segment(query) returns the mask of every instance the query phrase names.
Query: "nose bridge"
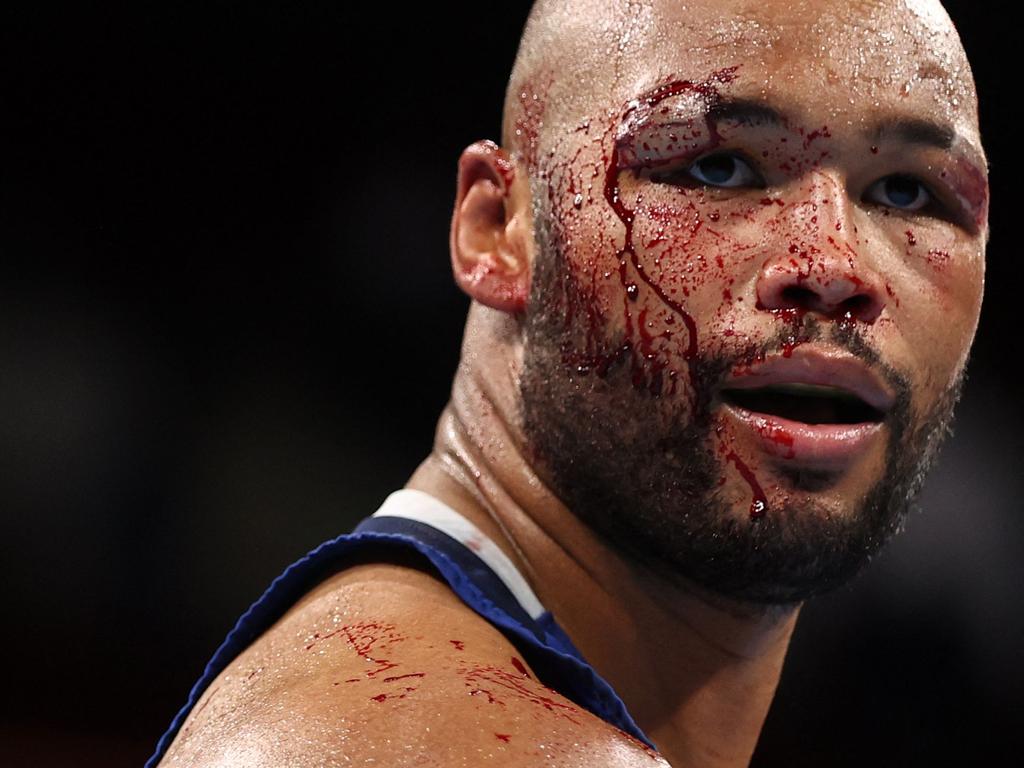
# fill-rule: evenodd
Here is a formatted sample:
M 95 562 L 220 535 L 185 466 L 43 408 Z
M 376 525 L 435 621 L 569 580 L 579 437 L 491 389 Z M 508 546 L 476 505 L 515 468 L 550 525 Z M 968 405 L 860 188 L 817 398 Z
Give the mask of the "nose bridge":
M 829 236 L 836 240 L 852 236 L 854 229 L 852 220 L 853 206 L 846 193 L 846 179 L 838 170 L 831 168 L 820 168 L 813 171 L 809 177 L 810 185 L 809 196 L 822 236 Z M 840 233 L 838 237 L 832 233 Z
M 764 310 L 797 309 L 816 312 L 831 317 L 847 316 L 869 323 L 874 321 L 885 306 L 884 282 L 860 252 L 854 220 L 855 207 L 846 194 L 845 178 L 837 169 L 821 168 L 808 175 L 801 202 L 793 206 L 786 231 L 788 238 L 777 238 L 768 244 L 769 251 L 762 266 L 757 285 L 758 306 Z

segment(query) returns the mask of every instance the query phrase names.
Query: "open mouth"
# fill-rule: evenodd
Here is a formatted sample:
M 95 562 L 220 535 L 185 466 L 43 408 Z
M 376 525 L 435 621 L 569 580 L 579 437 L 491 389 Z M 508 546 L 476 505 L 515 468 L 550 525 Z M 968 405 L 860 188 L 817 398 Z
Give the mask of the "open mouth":
M 833 386 L 801 383 L 784 383 L 752 388 L 722 389 L 719 395 L 726 403 L 756 414 L 779 417 L 790 421 L 816 425 L 825 424 L 849 425 L 881 422 L 885 414 L 848 390 Z

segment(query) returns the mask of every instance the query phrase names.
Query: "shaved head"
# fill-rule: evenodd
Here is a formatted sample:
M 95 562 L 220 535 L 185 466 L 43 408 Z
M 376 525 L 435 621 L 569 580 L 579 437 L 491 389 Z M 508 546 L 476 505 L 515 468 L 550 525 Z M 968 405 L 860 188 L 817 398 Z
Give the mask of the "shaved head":
M 694 75 L 715 69 L 715 62 L 753 57 L 768 63 L 799 59 L 818 66 L 826 84 L 841 72 L 857 75 L 864 94 L 905 93 L 922 86 L 933 91 L 935 109 L 955 114 L 959 127 L 977 142 L 977 99 L 970 67 L 954 26 L 939 0 L 798 0 L 794 1 L 718 0 L 631 2 L 624 0 L 538 0 L 530 10 L 508 85 L 503 108 L 502 145 L 525 159 L 535 158 L 546 145 L 543 136 L 587 113 L 589 96 L 600 93 L 608 97 L 609 105 L 628 97 L 634 87 L 651 79 L 652 70 L 667 75 L 681 52 L 690 60 Z M 885 65 L 879 74 L 866 66 L 871 59 Z
M 951 419 L 980 312 L 988 206 L 987 167 L 980 140 L 974 84 L 957 32 L 938 2 L 906 0 L 883 2 L 748 0 L 617 2 L 543 0 L 531 10 L 506 95 L 502 143 L 531 185 L 535 253 L 523 328 L 520 423 L 539 472 L 573 512 L 627 553 L 730 597 L 757 602 L 795 602 L 847 580 L 899 529 Z

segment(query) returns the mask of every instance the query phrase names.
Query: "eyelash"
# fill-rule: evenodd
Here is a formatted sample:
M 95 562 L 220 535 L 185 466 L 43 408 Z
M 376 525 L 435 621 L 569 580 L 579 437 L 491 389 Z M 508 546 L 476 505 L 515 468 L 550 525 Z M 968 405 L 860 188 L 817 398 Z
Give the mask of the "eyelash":
M 692 186 L 705 186 L 715 189 L 764 188 L 768 185 L 754 168 L 755 164 L 742 153 L 733 151 L 711 153 L 698 158 L 687 166 L 662 172 L 655 171 L 651 173 L 651 179 L 658 183 Z M 949 209 L 938 195 L 923 181 L 910 173 L 893 173 L 876 180 L 867 188 L 863 199 L 868 203 L 905 216 L 915 215 L 939 217 L 958 223 L 959 217 Z M 743 163 L 748 173 L 748 178 L 736 184 L 716 184 L 706 178 L 703 179 L 694 174 L 693 169 L 700 163 L 725 158 Z M 927 201 L 915 208 L 907 208 L 887 204 L 870 196 L 872 191 L 894 181 L 912 182 L 918 184 L 918 196 L 922 191 L 927 197 Z

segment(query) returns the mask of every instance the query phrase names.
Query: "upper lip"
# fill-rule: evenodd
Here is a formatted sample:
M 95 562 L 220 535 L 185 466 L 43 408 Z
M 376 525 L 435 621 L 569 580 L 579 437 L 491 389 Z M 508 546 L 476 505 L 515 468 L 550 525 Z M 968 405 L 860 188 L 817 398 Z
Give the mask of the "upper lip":
M 788 357 L 777 355 L 767 357 L 762 361 L 746 365 L 737 366 L 723 381 L 718 390 L 755 389 L 772 385 L 789 384 L 802 384 L 831 386 L 847 391 L 882 413 L 888 412 L 895 400 L 895 395 L 876 372 L 858 359 L 846 353 L 797 349 Z

